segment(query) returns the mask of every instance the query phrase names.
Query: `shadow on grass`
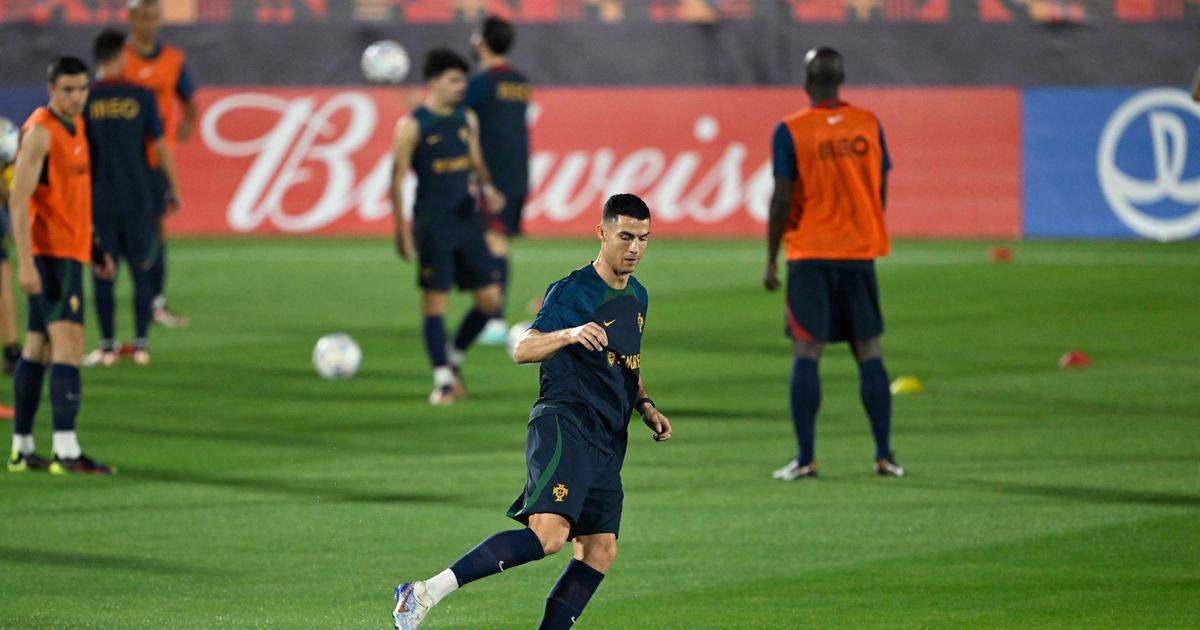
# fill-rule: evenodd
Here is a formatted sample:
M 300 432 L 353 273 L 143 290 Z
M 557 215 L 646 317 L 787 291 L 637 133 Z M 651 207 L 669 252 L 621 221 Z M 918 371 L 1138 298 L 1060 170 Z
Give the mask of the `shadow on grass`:
M 993 481 L 970 479 L 947 479 L 941 480 L 926 478 L 906 480 L 909 484 L 948 489 L 961 489 L 978 490 L 1007 495 L 1018 495 L 1101 504 L 1144 505 L 1174 507 L 1200 508 L 1200 494 L 1189 494 L 1173 492 L 1130 490 L 1077 486 L 1038 484 L 1023 482 Z
M 276 494 L 342 503 L 404 503 L 445 504 L 457 501 L 456 497 L 445 495 L 396 492 L 376 492 L 341 486 L 334 482 L 326 483 L 315 483 L 308 481 L 290 481 L 281 479 L 213 476 L 194 471 L 142 469 L 121 474 L 122 476 L 154 482 L 171 483 Z
M 113 570 L 174 575 L 211 573 L 209 571 L 185 565 L 169 563 L 153 559 L 83 552 L 59 551 L 51 551 L 4 545 L 0 545 L 0 559 L 5 563 L 20 564 L 43 567 L 49 566 L 76 569 L 100 570 L 109 571 Z

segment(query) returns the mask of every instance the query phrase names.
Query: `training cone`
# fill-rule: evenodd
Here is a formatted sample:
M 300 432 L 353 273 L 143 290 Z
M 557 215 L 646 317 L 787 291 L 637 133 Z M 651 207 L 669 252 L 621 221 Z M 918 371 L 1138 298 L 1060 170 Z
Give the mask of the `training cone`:
M 7 405 L 0 404 L 0 420 L 13 420 L 15 417 L 15 410 L 11 407 L 5 406 Z
M 1086 353 L 1079 351 L 1072 351 L 1062 355 L 1059 360 L 1059 365 L 1061 368 L 1076 367 L 1086 367 L 1091 365 L 1091 359 Z
M 924 392 L 925 388 L 922 382 L 915 377 L 906 375 L 898 377 L 891 383 L 890 389 L 893 395 L 917 394 Z
M 1013 259 L 1013 253 L 1010 248 L 1002 246 L 996 246 L 991 248 L 989 255 L 989 260 L 994 263 L 1011 262 Z

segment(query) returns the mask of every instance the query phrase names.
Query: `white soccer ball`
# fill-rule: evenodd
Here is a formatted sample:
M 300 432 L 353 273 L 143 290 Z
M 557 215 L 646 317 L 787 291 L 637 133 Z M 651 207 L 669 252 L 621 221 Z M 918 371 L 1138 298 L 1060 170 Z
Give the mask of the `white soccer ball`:
M 516 345 L 525 333 L 532 325 L 533 321 L 523 321 L 512 326 L 509 330 L 506 344 L 509 356 L 512 357 L 514 354 Z
M 361 60 L 361 69 L 367 80 L 374 83 L 389 84 L 399 84 L 405 79 L 409 72 L 411 64 L 410 58 L 403 46 L 393 40 L 382 40 L 372 44 L 363 52 Z
M 6 118 L 0 117 L 0 165 L 6 165 L 12 163 L 15 159 L 17 152 L 19 143 L 20 133 L 19 129 L 13 122 Z
M 320 337 L 313 351 L 312 358 L 314 368 L 321 377 L 328 379 L 348 379 L 356 374 L 361 364 L 362 354 L 360 347 L 349 335 L 342 333 L 335 333 Z

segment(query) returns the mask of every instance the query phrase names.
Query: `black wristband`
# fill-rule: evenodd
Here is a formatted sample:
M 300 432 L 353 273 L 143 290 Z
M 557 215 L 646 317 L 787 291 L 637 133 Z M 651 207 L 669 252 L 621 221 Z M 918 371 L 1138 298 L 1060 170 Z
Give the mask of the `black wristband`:
M 655 405 L 654 401 L 648 397 L 643 397 L 636 400 L 634 404 L 634 409 L 640 414 L 644 415 L 643 406 L 648 402 L 653 408 Z

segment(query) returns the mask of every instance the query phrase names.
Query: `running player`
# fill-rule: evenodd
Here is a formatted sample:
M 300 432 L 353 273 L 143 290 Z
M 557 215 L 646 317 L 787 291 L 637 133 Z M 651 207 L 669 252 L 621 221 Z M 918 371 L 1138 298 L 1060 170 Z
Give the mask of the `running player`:
M 507 56 L 516 39 L 511 23 L 496 17 L 488 17 L 472 38 L 472 48 L 482 69 L 469 80 L 464 104 L 478 115 L 480 130 L 480 142 L 485 162 L 489 165 L 496 186 L 505 196 L 507 203 L 502 213 L 490 220 L 487 235 L 489 248 L 495 256 L 501 273 L 501 286 L 506 300 L 509 286 L 509 239 L 519 235 L 521 228 L 521 217 L 528 189 L 529 136 L 527 122 L 527 110 L 531 94 L 528 82 L 522 74 L 509 66 Z M 501 312 L 489 322 L 480 338 L 480 343 L 487 345 L 501 345 L 506 344 L 508 329 Z
M 83 266 L 90 260 L 100 263 L 102 275 L 112 276 L 113 262 L 92 240 L 90 153 L 81 115 L 88 93 L 88 68 L 75 57 L 60 57 L 48 69 L 50 103 L 37 109 L 26 121 L 16 163 L 11 205 L 19 284 L 28 297 L 28 330 L 22 355 L 14 374 L 15 414 L 12 454 L 7 464 L 10 471 L 49 469 L 52 473 L 107 474 L 113 470 L 83 454 L 75 432 L 76 420 L 81 404 L 81 380 L 79 367 L 84 345 Z M 53 462 L 48 462 L 35 453 L 32 431 L 48 365 L 53 423 Z
M 434 605 L 461 586 L 558 552 L 569 541 L 573 541 L 573 558 L 547 596 L 541 630 L 567 629 L 575 623 L 615 559 L 623 504 L 621 476 L 631 415 L 636 409 L 657 442 L 671 439 L 672 425 L 648 396 L 640 372 L 640 354 L 648 301 L 647 290 L 632 276 L 645 252 L 650 234 L 650 211 L 642 200 L 631 194 L 617 194 L 607 200 L 596 233 L 601 245 L 597 259 L 550 286 L 536 320 L 515 347 L 514 360 L 519 363 L 541 362 L 540 395 L 530 414 L 526 446 L 527 480 L 524 490 L 507 513 L 524 527 L 492 535 L 440 573 L 427 580 L 403 583 L 396 588 L 395 623 L 400 630 L 416 630 Z
M 485 243 L 483 220 L 470 193 L 472 174 L 483 194 L 483 204 L 493 213 L 504 209 L 505 197 L 494 187 L 479 146 L 476 115 L 461 105 L 466 87 L 467 62 L 448 48 L 431 50 L 423 68 L 429 91 L 422 105 L 397 123 L 393 147 L 394 167 L 390 190 L 395 219 L 395 245 L 401 258 L 409 261 L 415 248 L 418 259 L 418 282 L 422 292 L 424 342 L 433 368 L 434 389 L 429 398 L 431 404 L 448 405 L 465 396 L 460 367 L 466 351 L 489 320 L 501 309 L 500 273 Z M 452 345 L 447 346 L 444 322 L 451 286 L 473 292 L 474 308 L 465 315 Z M 413 210 L 413 224 L 411 235 L 403 216 L 402 180 L 411 167 L 418 178 Z
M 792 415 L 798 443 L 798 457 L 774 473 L 774 478 L 788 480 L 818 476 L 814 455 L 815 423 L 821 392 L 817 365 L 826 343 L 848 341 L 859 366 L 861 400 L 869 418 L 876 444 L 875 471 L 880 476 L 903 476 L 890 448 L 891 396 L 880 343 L 883 330 L 874 260 L 890 252 L 884 221 L 887 174 L 891 167 L 880 122 L 872 113 L 839 100 L 839 87 L 845 78 L 842 57 L 831 48 L 812 49 L 806 56 L 806 88 L 813 105 L 785 118 L 776 129 L 773 141 L 774 194 L 771 202 L 765 287 L 772 292 L 780 286 L 776 264 L 781 244 L 787 249 L 787 319 L 795 353 L 790 388 Z
M 92 193 L 94 222 L 100 243 L 118 262 L 122 258 L 128 262 L 133 280 L 134 331 L 132 359 L 138 365 L 148 365 L 150 361 L 148 338 L 154 289 L 152 273 L 159 239 L 156 187 L 145 149 L 147 141 L 154 146 L 161 173 L 167 181 L 167 202 L 178 206 L 180 198 L 171 154 L 163 138 L 164 130 L 153 93 L 121 79 L 126 62 L 124 33 L 106 29 L 96 38 L 93 57 L 98 69 L 98 80 L 92 87 L 84 114 L 92 161 Z M 101 337 L 100 347 L 84 358 L 84 365 L 113 366 L 119 358 L 115 335 L 115 312 L 114 283 L 94 275 L 95 302 Z
M 186 56 L 181 50 L 163 43 L 158 39 L 162 20 L 162 11 L 158 0 L 128 0 L 131 35 L 126 48 L 125 79 L 154 93 L 165 130 L 163 138 L 169 152 L 174 153 L 176 140 L 185 141 L 191 136 L 198 110 L 194 98 L 196 87 L 186 65 Z M 155 322 L 169 328 L 181 328 L 189 325 L 189 318 L 168 309 L 166 294 L 166 245 L 160 219 L 170 211 L 178 211 L 179 205 L 166 202 L 171 191 L 166 176 L 161 169 L 158 152 L 152 142 L 147 148 L 149 162 L 155 173 L 152 181 L 156 187 L 156 206 L 160 221 L 158 244 L 152 278 L 154 283 L 153 316 Z M 176 106 L 177 100 L 182 106 L 182 119 Z

